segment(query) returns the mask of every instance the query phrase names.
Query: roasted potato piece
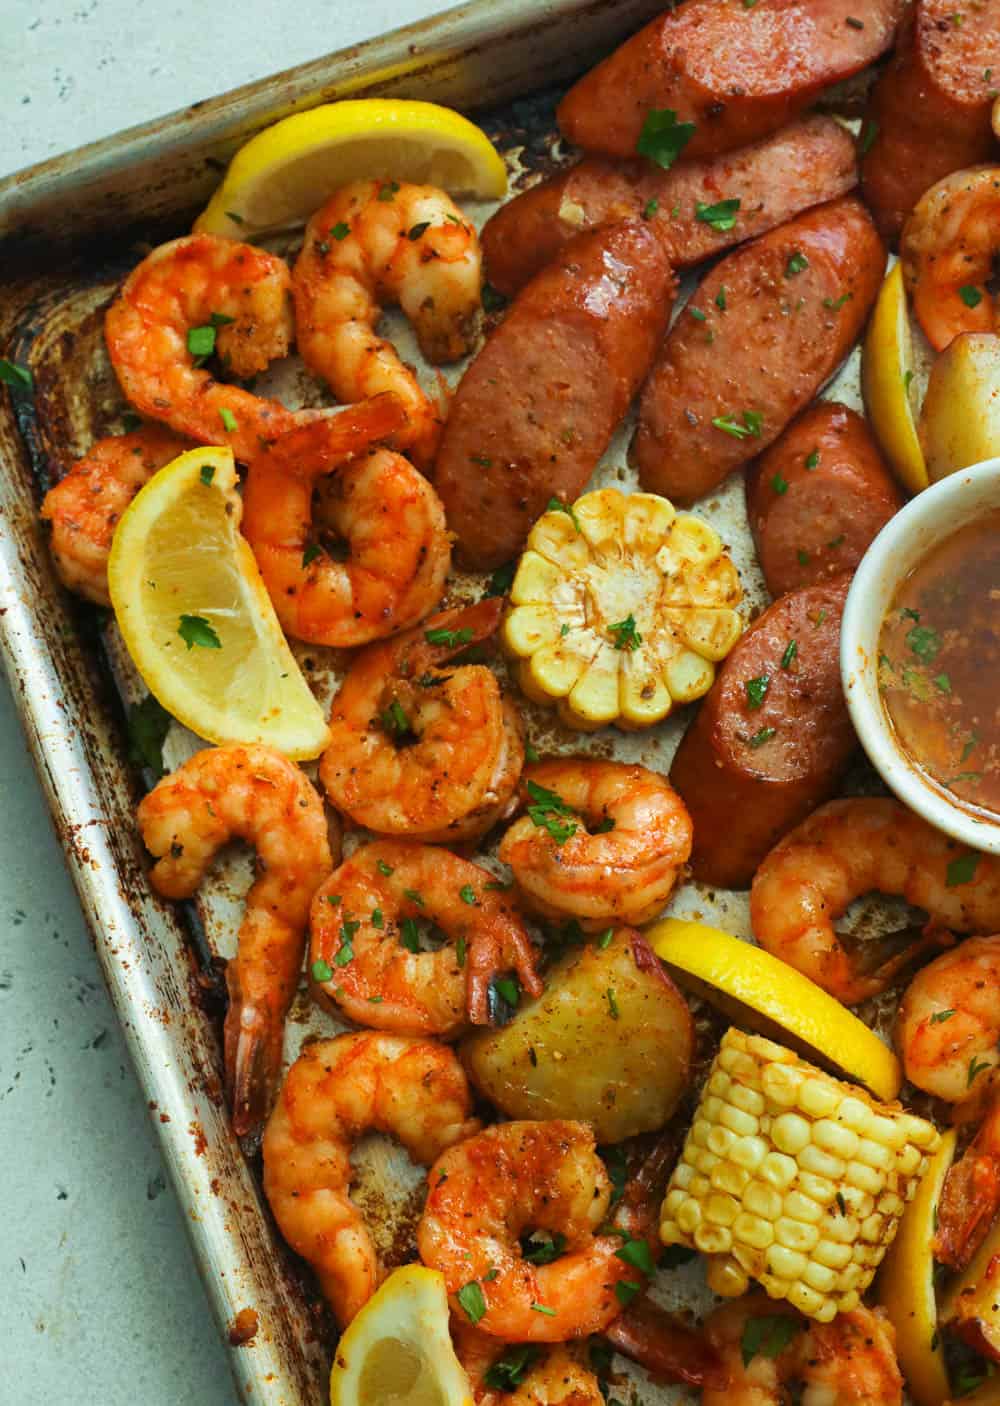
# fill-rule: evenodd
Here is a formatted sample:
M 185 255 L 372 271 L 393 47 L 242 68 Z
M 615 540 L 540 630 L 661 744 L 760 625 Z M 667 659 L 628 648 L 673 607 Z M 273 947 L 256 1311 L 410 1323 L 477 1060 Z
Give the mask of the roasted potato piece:
M 932 369 L 921 414 L 920 431 L 930 481 L 936 481 L 954 472 L 1000 454 L 1000 338 L 990 333 L 961 333 L 936 360 Z
M 599 1143 L 615 1143 L 639 1133 L 661 1128 L 669 1120 L 687 1083 L 693 1047 L 693 1022 L 685 1001 L 640 933 L 623 927 L 604 948 L 591 942 L 566 954 L 548 973 L 543 996 L 521 1007 L 508 1025 L 474 1034 L 464 1041 L 459 1053 L 473 1081 L 490 1101 L 511 1118 L 577 1118 L 592 1125 Z

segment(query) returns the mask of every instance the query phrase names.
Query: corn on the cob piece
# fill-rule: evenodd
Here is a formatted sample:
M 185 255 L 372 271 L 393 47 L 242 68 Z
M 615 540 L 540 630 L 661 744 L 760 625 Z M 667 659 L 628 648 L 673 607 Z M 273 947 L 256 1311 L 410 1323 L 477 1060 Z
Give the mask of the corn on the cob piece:
M 736 608 L 743 597 L 738 575 L 716 532 L 696 516 L 676 513 L 668 499 L 610 488 L 587 493 L 569 508 L 547 511 L 533 527 L 515 577 L 502 638 L 509 652 L 520 659 L 519 680 L 526 694 L 537 701 L 557 702 L 563 722 L 583 730 L 615 721 L 626 727 L 646 727 L 667 716 L 675 702 L 688 702 L 704 694 L 713 682 L 716 662 L 724 658 L 743 630 Z
M 772 1298 L 784 1300 L 821 1323 L 858 1305 L 896 1232 L 904 1205 L 912 1196 L 939 1136 L 933 1125 L 893 1105 L 880 1104 L 860 1088 L 835 1079 L 778 1044 L 731 1028 L 724 1036 L 663 1204 L 660 1231 L 664 1244 L 684 1244 L 710 1256 L 709 1282 L 715 1293 L 739 1296 L 755 1278 Z

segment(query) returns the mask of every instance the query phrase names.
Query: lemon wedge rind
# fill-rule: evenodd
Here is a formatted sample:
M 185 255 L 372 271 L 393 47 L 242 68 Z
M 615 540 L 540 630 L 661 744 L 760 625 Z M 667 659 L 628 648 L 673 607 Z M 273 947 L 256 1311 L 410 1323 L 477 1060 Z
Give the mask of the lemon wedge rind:
M 865 336 L 862 355 L 862 388 L 870 425 L 881 448 L 897 477 L 907 491 L 914 495 L 928 486 L 928 471 L 915 423 L 910 393 L 913 370 L 912 340 L 901 264 L 897 262 L 884 279 Z

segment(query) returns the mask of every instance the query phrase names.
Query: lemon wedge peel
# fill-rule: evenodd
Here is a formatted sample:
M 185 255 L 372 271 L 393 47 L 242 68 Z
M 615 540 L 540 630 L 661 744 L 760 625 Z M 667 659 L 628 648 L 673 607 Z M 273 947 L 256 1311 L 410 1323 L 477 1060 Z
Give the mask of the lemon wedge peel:
M 390 1400 L 397 1406 L 472 1406 L 473 1398 L 469 1379 L 458 1361 L 450 1339 L 448 1302 L 444 1276 L 421 1265 L 408 1265 L 395 1270 L 351 1322 L 338 1343 L 330 1378 L 330 1406 L 368 1406 L 376 1400 Z
M 321 105 L 285 118 L 258 133 L 236 152 L 220 185 L 193 229 L 239 239 L 303 223 L 340 187 L 356 179 L 383 178 L 439 186 L 455 196 L 498 201 L 507 191 L 506 165 L 482 130 L 458 113 L 434 103 L 394 99 L 355 99 Z
M 896 476 L 908 492 L 915 494 L 927 487 L 929 480 L 925 458 L 916 429 L 909 388 L 913 373 L 912 342 L 901 263 L 897 262 L 884 279 L 869 324 L 863 345 L 861 371 L 863 396 L 871 427 Z
M 242 507 L 232 451 L 224 446 L 187 450 L 156 473 L 134 498 L 117 525 L 109 559 L 108 580 L 113 608 L 128 652 L 148 688 L 168 712 L 199 736 L 213 743 L 256 742 L 271 745 L 293 759 L 314 758 L 324 749 L 329 736 L 323 712 L 302 675 L 286 641 L 248 544 L 238 531 Z M 184 615 L 202 623 L 193 627 L 201 640 L 190 645 L 180 631 Z
M 704 989 L 709 1000 L 716 991 L 730 1006 L 733 1002 L 778 1027 L 883 1100 L 895 1099 L 903 1081 L 897 1057 L 867 1026 L 830 995 L 780 959 L 721 930 L 695 921 L 667 918 L 653 925 L 645 934 L 658 956 L 681 975 L 693 977 Z
M 895 1328 L 897 1356 L 915 1406 L 937 1406 L 949 1396 L 949 1383 L 942 1350 L 938 1342 L 938 1314 L 934 1284 L 933 1238 L 936 1209 L 956 1148 L 956 1131 L 945 1132 L 936 1151 L 932 1155 L 921 1180 L 900 1221 L 898 1232 L 883 1262 L 875 1285 L 877 1301 L 886 1309 Z

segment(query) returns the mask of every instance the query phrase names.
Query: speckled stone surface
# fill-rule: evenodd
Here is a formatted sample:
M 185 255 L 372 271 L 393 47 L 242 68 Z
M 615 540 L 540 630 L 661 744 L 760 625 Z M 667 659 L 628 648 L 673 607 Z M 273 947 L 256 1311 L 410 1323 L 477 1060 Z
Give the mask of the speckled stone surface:
M 96 1406 L 236 1406 L 226 1358 L 196 1274 L 177 1207 L 165 1182 L 158 1149 L 29 760 L 9 692 L 0 675 L 0 1269 L 0 1342 L 5 1347 L 0 1400 L 27 1406 L 67 1401 Z M 266 0 L 165 0 L 154 7 L 129 0 L 4 0 L 2 22 L 8 73 L 0 141 L 0 175 L 242 83 L 446 8 L 448 0 L 297 0 L 293 10 Z

